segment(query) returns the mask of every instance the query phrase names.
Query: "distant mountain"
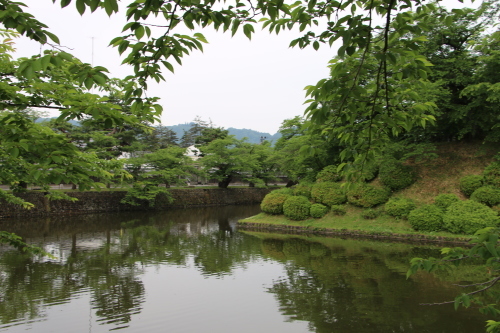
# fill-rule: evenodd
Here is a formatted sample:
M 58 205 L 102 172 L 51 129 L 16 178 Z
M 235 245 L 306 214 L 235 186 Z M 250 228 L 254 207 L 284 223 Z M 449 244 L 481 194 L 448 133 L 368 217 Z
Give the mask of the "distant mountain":
M 55 119 L 57 119 L 57 117 L 51 117 L 47 118 L 37 118 L 35 121 L 35 123 L 40 123 L 45 121 L 49 121 Z M 70 123 L 76 126 L 80 126 L 80 123 L 76 120 L 69 120 L 69 124 Z
M 275 142 L 282 136 L 278 133 L 272 135 L 269 133 L 259 132 L 254 130 L 248 129 L 239 129 L 231 127 L 226 129 L 228 130 L 230 135 L 234 135 L 236 138 L 240 140 L 246 137 L 248 142 L 253 143 L 261 143 L 261 137 L 268 141 L 276 143 Z M 179 141 L 182 137 L 185 130 L 186 131 L 191 127 L 192 123 L 184 123 L 186 124 L 181 124 L 169 126 L 165 126 L 174 131 L 179 139 Z

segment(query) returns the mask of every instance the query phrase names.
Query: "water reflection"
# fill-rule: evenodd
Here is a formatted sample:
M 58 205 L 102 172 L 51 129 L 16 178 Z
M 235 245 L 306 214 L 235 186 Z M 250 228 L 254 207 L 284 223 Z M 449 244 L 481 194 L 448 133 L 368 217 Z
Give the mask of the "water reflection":
M 474 281 L 482 277 L 481 272 L 472 266 L 461 272 L 449 272 L 436 278 L 426 274 L 420 274 L 407 281 L 404 277 L 410 257 L 432 255 L 437 248 L 359 240 L 291 236 L 235 231 L 236 220 L 258 213 L 258 206 L 236 206 L 179 210 L 157 213 L 98 214 L 58 218 L 0 221 L 0 229 L 18 233 L 29 242 L 40 244 L 57 258 L 33 258 L 5 247 L 0 247 L 0 330 L 14 332 L 29 329 L 39 332 L 49 331 L 98 332 L 121 329 L 130 332 L 162 332 L 168 329 L 175 332 L 196 332 L 200 331 L 239 332 L 463 332 L 480 331 L 485 319 L 474 310 L 456 313 L 452 307 L 422 307 L 417 303 L 448 300 L 459 291 L 449 283 L 462 280 Z

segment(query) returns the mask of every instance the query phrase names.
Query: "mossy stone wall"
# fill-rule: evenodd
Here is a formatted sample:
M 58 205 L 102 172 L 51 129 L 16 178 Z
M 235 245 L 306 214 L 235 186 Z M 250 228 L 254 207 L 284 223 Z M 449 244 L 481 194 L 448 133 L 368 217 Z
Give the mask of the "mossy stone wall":
M 36 206 L 29 210 L 16 205 L 10 204 L 0 200 L 0 217 L 17 216 L 28 216 L 60 214 L 73 214 L 97 212 L 137 211 L 144 210 L 165 210 L 176 207 L 192 207 L 226 205 L 234 205 L 260 203 L 267 193 L 273 189 L 257 188 L 239 188 L 217 189 L 206 189 L 200 188 L 196 189 L 171 189 L 169 190 L 174 200 L 170 205 L 163 197 L 158 198 L 154 207 L 150 207 L 146 204 L 139 206 L 134 206 L 120 203 L 127 192 L 123 191 L 81 192 L 73 192 L 68 194 L 78 199 L 75 203 L 68 200 L 58 200 L 50 201 L 45 198 L 43 193 L 25 193 L 18 195 L 25 200 L 32 203 Z

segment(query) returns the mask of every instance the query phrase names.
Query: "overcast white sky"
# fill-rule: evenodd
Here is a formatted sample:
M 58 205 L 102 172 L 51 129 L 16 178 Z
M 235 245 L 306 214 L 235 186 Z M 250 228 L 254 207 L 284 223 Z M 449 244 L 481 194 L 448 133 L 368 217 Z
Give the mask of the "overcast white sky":
M 241 32 L 231 38 L 230 33 L 214 32 L 212 28 L 201 31 L 210 42 L 204 46 L 204 53 L 197 51 L 184 58 L 182 67 L 175 64 L 175 74 L 165 71 L 166 82 L 151 86 L 147 95 L 160 97 L 164 110 L 161 121 L 165 125 L 174 125 L 191 121 L 198 115 L 205 120 L 211 119 L 216 126 L 254 129 L 262 132 L 275 133 L 284 119 L 303 114 L 305 98 L 303 88 L 328 76 L 327 62 L 336 54 L 336 50 L 323 45 L 317 52 L 311 48 L 303 50 L 288 48 L 289 42 L 300 35 L 289 32 L 270 35 L 268 31 L 257 31 L 250 42 Z M 59 37 L 62 45 L 70 48 L 69 52 L 86 62 L 106 67 L 110 72 L 110 76 L 121 78 L 133 72 L 130 67 L 120 65 L 121 60 L 116 49 L 108 46 L 110 39 L 120 35 L 125 20 L 120 14 L 109 17 L 101 10 L 79 16 L 73 3 L 61 10 L 58 0 L 54 5 L 51 0 L 20 0 L 28 6 L 27 11 L 49 26 L 49 30 Z M 23 38 L 17 42 L 17 57 L 30 56 L 40 52 L 40 45 Z

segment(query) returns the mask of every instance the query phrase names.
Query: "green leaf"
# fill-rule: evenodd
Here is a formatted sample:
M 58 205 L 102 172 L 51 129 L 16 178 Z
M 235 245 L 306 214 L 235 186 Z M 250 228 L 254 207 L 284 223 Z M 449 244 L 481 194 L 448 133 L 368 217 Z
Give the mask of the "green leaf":
M 83 15 L 86 9 L 85 1 L 83 0 L 76 0 L 76 6 L 77 10 L 81 16 L 82 15 Z
M 144 26 L 141 25 L 135 29 L 135 35 L 139 41 L 144 35 L 145 31 Z
M 14 147 L 10 149 L 9 152 L 12 157 L 17 158 L 19 155 L 19 149 L 16 147 Z
M 245 24 L 243 27 L 243 30 L 246 37 L 251 40 L 251 35 L 254 31 L 254 29 L 253 25 L 249 24 Z

